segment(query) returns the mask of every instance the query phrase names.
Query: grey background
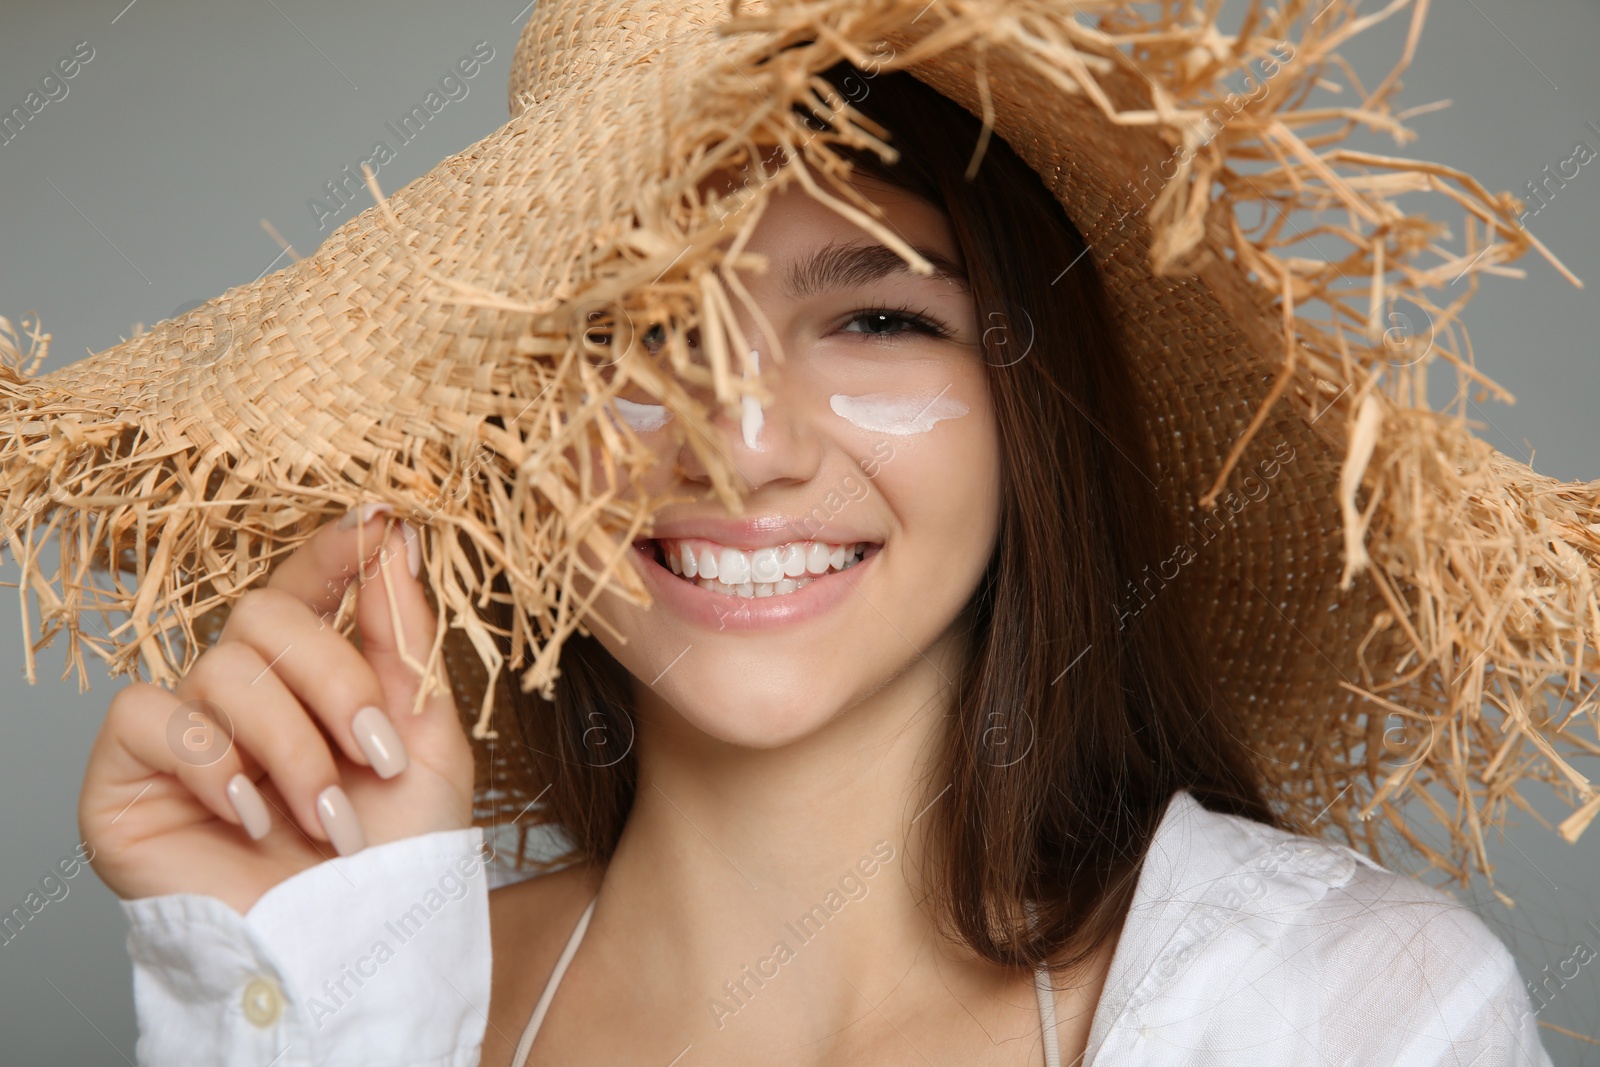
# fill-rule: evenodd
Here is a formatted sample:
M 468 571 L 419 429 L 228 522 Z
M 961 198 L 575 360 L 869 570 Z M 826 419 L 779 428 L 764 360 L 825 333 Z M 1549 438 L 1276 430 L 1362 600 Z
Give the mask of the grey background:
M 378 176 L 390 191 L 503 123 L 512 52 L 526 9 L 522 0 L 459 0 L 449 5 L 400 0 L 216 5 L 184 0 L 0 4 L 0 111 L 16 106 L 78 41 L 89 40 L 96 55 L 12 143 L 0 146 L 0 315 L 39 312 L 56 345 L 47 370 L 113 344 L 137 322 L 151 323 L 287 262 L 259 222 L 268 219 L 302 255 L 326 237 L 306 204 L 347 164 L 356 169 L 386 131 L 480 40 L 496 51 L 463 100 L 450 103 Z M 1600 152 L 1600 65 L 1600 5 L 1591 0 L 1444 0 L 1434 6 L 1402 99 L 1413 105 L 1449 97 L 1455 105 L 1411 120 L 1421 138 L 1396 154 L 1414 153 L 1464 168 L 1493 189 L 1522 190 L 1546 166 L 1568 158 L 1579 138 Z M 1564 480 L 1600 477 L 1600 362 L 1593 357 L 1598 304 L 1538 260 L 1528 260 L 1525 281 L 1488 278 L 1467 319 L 1481 367 L 1518 396 L 1515 406 L 1489 404 L 1475 412 L 1492 444 Z M 131 1064 L 135 1034 L 123 924 L 113 896 L 86 870 L 0 952 L 0 1057 L 6 1064 Z M 17 609 L 0 608 L 0 783 L 0 912 L 15 906 L 77 842 L 75 802 L 88 749 L 112 693 L 124 683 L 89 664 L 90 692 L 80 694 L 58 645 L 41 653 L 39 683 L 26 686 Z M 1600 951 L 1600 828 L 1573 848 L 1525 817 L 1489 854 L 1516 909 L 1501 906 L 1480 884 L 1468 896 L 1534 980 L 1569 957 L 1580 942 Z M 1600 159 L 1584 168 L 1529 225 L 1583 279 L 1600 286 Z M 1541 1020 L 1600 1036 L 1599 959 L 1558 992 Z M 1600 1048 L 1543 1028 L 1542 1038 L 1558 1065 L 1600 1064 Z M 1365 75 L 1395 56 L 1399 43 L 1390 38 L 1349 48 Z M 16 582 L 9 552 L 0 579 Z M 1534 793 L 1548 816 L 1560 813 Z

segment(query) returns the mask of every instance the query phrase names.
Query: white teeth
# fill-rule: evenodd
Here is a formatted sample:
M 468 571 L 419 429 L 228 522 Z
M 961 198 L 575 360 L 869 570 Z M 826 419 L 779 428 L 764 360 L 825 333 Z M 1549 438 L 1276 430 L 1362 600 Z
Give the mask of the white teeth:
M 750 555 L 751 577 L 756 583 L 771 583 L 781 578 L 785 573 L 779 550 L 775 548 L 762 548 Z
M 703 589 L 707 589 L 715 593 L 722 593 L 723 597 L 770 597 L 778 597 L 784 593 L 796 592 L 815 581 L 814 577 L 803 577 L 797 581 L 788 577 L 780 582 L 763 583 L 759 585 L 746 584 L 738 585 L 726 585 L 714 579 L 700 577 L 693 582 Z
M 748 583 L 751 577 L 751 564 L 749 556 L 740 550 L 732 548 L 723 548 L 718 560 L 718 577 L 727 584 L 736 585 Z
M 676 574 L 706 590 L 726 596 L 757 598 L 786 595 L 802 589 L 817 577 L 850 568 L 862 560 L 866 546 L 860 544 L 832 545 L 816 542 L 796 542 L 748 551 L 722 546 L 696 548 L 689 542 L 666 541 L 662 547 L 662 562 Z

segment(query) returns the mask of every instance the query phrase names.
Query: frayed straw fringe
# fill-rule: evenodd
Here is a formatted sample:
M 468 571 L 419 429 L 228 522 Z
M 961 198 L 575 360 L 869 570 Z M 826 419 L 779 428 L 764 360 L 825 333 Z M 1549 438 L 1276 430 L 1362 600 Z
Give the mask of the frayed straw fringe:
M 1367 15 L 1348 0 L 1249 4 L 1234 34 L 1215 24 L 1220 4 L 953 0 L 775 0 L 757 9 L 733 2 L 714 54 L 685 42 L 688 57 L 708 60 L 703 87 L 673 120 L 664 173 L 639 175 L 632 217 L 556 238 L 547 285 L 536 300 L 451 277 L 449 260 L 409 245 L 404 209 L 427 195 L 489 196 L 467 163 L 452 160 L 341 228 L 334 240 L 389 239 L 434 300 L 519 322 L 517 365 L 440 417 L 436 432 L 409 442 L 378 426 L 367 486 L 313 456 L 244 450 L 233 433 L 166 427 L 147 412 L 124 417 L 84 407 L 35 373 L 49 343 L 34 321 L 0 339 L 0 389 L 8 419 L 0 452 L 0 520 L 50 635 L 64 627 L 84 686 L 79 644 L 100 654 L 114 675 L 146 663 L 157 679 L 173 680 L 204 642 L 193 625 L 263 579 L 271 563 L 343 507 L 372 497 L 427 511 L 433 528 L 424 566 L 442 616 L 462 628 L 488 676 L 473 736 L 488 740 L 500 672 L 525 666 L 521 689 L 551 692 L 563 639 L 582 628 L 594 584 L 613 580 L 636 602 L 645 593 L 621 559 L 660 501 L 627 497 L 651 456 L 629 432 L 600 414 L 622 389 L 639 384 L 670 407 L 724 502 L 737 508 L 742 487 L 688 386 L 709 386 L 722 406 L 764 392 L 729 355 L 748 351 L 733 308 L 761 315 L 732 272 L 759 264 L 743 251 L 767 198 L 792 180 L 921 267 L 927 267 L 846 183 L 836 142 L 890 151 L 874 128 L 813 75 L 840 58 L 900 70 L 955 49 L 972 49 L 978 108 L 989 118 L 995 56 L 1015 56 L 1040 81 L 1172 146 L 1175 168 L 1143 215 L 1154 274 L 1182 277 L 1228 256 L 1276 324 L 1282 363 L 1254 417 L 1235 438 L 1199 505 L 1211 507 L 1259 429 L 1282 403 L 1342 440 L 1343 587 L 1370 580 L 1388 605 L 1367 634 L 1373 651 L 1398 632 L 1405 652 L 1341 683 L 1366 701 L 1366 779 L 1320 777 L 1291 799 L 1301 823 L 1327 820 L 1377 853 L 1377 815 L 1438 868 L 1465 880 L 1468 856 L 1492 879 L 1482 837 L 1530 778 L 1566 787 L 1576 809 L 1560 832 L 1574 842 L 1600 810 L 1600 792 L 1560 753 L 1600 754 L 1572 729 L 1581 718 L 1599 735 L 1600 483 L 1561 484 L 1502 457 L 1471 433 L 1464 407 L 1473 391 L 1510 398 L 1476 368 L 1459 318 L 1482 273 L 1519 274 L 1507 265 L 1532 250 L 1578 282 L 1517 220 L 1522 204 L 1448 167 L 1340 147 L 1359 128 L 1411 139 L 1391 99 L 1417 44 L 1428 2 L 1396 0 Z M 672 375 L 628 357 L 607 378 L 585 349 L 583 309 L 613 309 L 618 325 L 665 321 Z M 1345 40 L 1410 9 L 1402 57 L 1385 79 L 1367 89 L 1336 52 Z M 514 125 L 544 108 L 581 106 L 562 51 L 513 76 Z M 783 167 L 730 196 L 702 199 L 697 186 L 718 169 L 761 160 L 774 145 L 827 175 L 826 189 L 798 167 Z M 509 660 L 478 613 L 497 574 L 506 576 L 515 612 Z M 1394 717 L 1426 727 L 1404 766 L 1381 775 L 1381 723 Z M 1446 227 L 1398 206 L 1401 196 L 1426 193 L 1463 212 L 1462 248 L 1448 248 Z M 1427 352 L 1392 344 L 1386 326 L 1402 300 L 1432 319 Z M 1396 805 L 1415 795 L 1450 833 L 1449 856 L 1415 837 Z M 1271 91 L 1232 111 L 1222 81 L 1272 57 Z M 1459 384 L 1454 413 L 1427 411 L 1425 370 L 1439 359 L 1453 367 Z M 135 570 L 136 586 L 99 590 L 87 582 L 95 560 Z M 82 632 L 76 620 L 84 611 L 132 612 L 103 642 Z M 62 573 L 48 581 L 38 570 L 39 535 L 61 532 Z M 834 130 L 820 135 L 790 113 L 798 101 L 829 114 Z M 1342 76 L 1348 104 L 1307 106 Z M 649 50 L 669 65 L 685 36 Z M 699 360 L 683 340 L 691 325 L 702 331 Z M 539 49 L 537 8 L 522 45 Z M 874 49 L 891 40 L 898 48 L 887 62 Z M 1312 242 L 1343 249 L 1326 259 Z

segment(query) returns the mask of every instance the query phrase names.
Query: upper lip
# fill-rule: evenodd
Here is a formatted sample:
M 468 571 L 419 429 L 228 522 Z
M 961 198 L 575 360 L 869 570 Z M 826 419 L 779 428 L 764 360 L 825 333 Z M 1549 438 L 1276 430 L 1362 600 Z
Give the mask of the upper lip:
M 878 539 L 846 530 L 842 525 L 830 522 L 809 532 L 815 525 L 815 520 L 808 516 L 763 515 L 738 518 L 709 516 L 675 518 L 657 521 L 648 540 L 704 539 L 731 548 L 750 550 L 778 546 L 794 542 L 819 541 L 830 544 L 880 543 Z

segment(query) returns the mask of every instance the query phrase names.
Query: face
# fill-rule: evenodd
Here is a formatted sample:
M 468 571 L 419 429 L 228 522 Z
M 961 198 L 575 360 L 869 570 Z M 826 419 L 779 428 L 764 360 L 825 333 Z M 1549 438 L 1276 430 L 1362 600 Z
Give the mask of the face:
M 875 179 L 858 176 L 855 187 L 884 210 L 888 225 L 941 269 L 919 276 L 878 240 L 791 183 L 772 197 L 746 249 L 768 257 L 768 271 L 739 274 L 767 322 L 763 325 L 734 302 L 773 402 L 718 416 L 716 442 L 746 485 L 744 513 L 733 518 L 712 495 L 705 469 L 675 434 L 667 409 L 619 400 L 618 413 L 658 454 L 649 489 L 693 499 L 661 510 L 649 539 L 638 541 L 628 561 L 639 569 L 654 601 L 646 610 L 605 593 L 596 606 L 625 642 L 598 626 L 596 635 L 633 676 L 642 717 L 661 709 L 714 739 L 748 747 L 777 747 L 816 731 L 873 695 L 929 678 L 930 664 L 949 677 L 958 616 L 976 587 L 995 543 L 999 504 L 998 449 L 974 306 L 961 271 L 958 248 L 943 210 Z M 771 356 L 776 342 L 784 349 L 781 365 Z

